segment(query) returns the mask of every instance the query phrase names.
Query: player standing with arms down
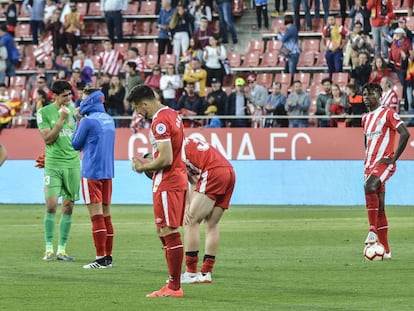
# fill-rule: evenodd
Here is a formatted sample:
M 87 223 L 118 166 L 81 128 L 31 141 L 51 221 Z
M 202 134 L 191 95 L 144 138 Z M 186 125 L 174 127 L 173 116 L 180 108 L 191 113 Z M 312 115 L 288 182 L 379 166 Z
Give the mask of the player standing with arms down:
M 362 119 L 362 125 L 364 130 L 365 140 L 365 159 L 364 164 L 365 184 L 364 186 L 369 225 L 369 231 L 364 244 L 370 244 L 378 241 L 384 245 L 385 251 L 384 259 L 391 259 L 391 254 L 388 243 L 388 224 L 385 212 L 384 202 L 385 196 L 385 182 L 394 174 L 396 167 L 396 161 L 400 157 L 406 146 L 410 135 L 406 126 L 395 111 L 386 107 L 381 106 L 380 101 L 382 93 L 382 89 L 380 85 L 373 83 L 369 83 L 363 86 L 363 100 L 369 111 Z M 399 142 L 396 150 L 394 152 L 395 139 L 397 131 L 399 134 Z
M 218 224 L 224 212 L 228 208 L 235 184 L 235 173 L 232 166 L 229 162 L 218 150 L 207 143 L 197 139 L 185 138 L 185 148 L 187 171 L 188 177 L 194 191 L 191 192 L 189 206 L 187 207 L 184 219 L 185 229 L 185 241 L 186 271 L 181 277 L 181 283 L 210 283 L 212 280 L 211 276 L 219 243 L 219 231 Z M 201 272 L 197 273 L 198 256 L 200 241 L 200 233 L 199 235 L 200 223 L 205 220 L 205 252 Z
M 44 187 L 46 202 L 46 213 L 44 219 L 44 223 L 46 250 L 43 260 L 52 260 L 56 258 L 59 260 L 72 260 L 74 259 L 66 254 L 66 246 L 72 222 L 72 212 L 75 200 L 79 200 L 80 176 L 80 159 L 79 152 L 72 147 L 71 140 L 75 125 L 74 114 L 74 107 L 70 105 L 72 93 L 72 88 L 68 81 L 55 81 L 52 86 L 52 91 L 55 95 L 55 99 L 54 103 L 46 106 L 39 110 L 37 117 L 37 124 L 42 137 L 46 144 L 46 156 L 44 176 Z M 55 219 L 59 196 L 63 196 L 62 203 L 62 213 L 59 226 L 59 237 L 57 255 L 54 254 L 53 243 L 55 227 Z
M 103 93 L 98 89 L 85 89 L 83 95 L 83 99 L 80 104 L 80 106 L 75 112 L 75 116 L 78 121 L 72 139 L 72 144 L 75 150 L 82 150 L 83 154 L 82 161 L 82 191 L 85 203 L 87 205 L 92 224 L 92 234 L 96 251 L 96 260 L 82 267 L 88 269 L 105 268 L 112 267 L 112 251 L 114 232 L 111 218 L 110 207 L 112 192 L 112 179 L 114 176 L 114 155 L 115 133 L 115 126 L 113 118 L 105 112 L 104 103 L 105 98 Z
M 186 174 L 185 157 L 183 153 L 183 143 L 184 139 L 183 124 L 177 112 L 162 104 L 157 100 L 153 91 L 150 87 L 141 84 L 134 87 L 128 96 L 127 101 L 131 103 L 134 110 L 148 119 L 152 119 L 150 131 L 150 140 L 153 147 L 153 160 L 149 161 L 142 158 L 133 158 L 131 165 L 133 170 L 139 173 L 153 171 L 153 204 L 155 220 L 158 235 L 163 245 L 169 272 L 169 283 L 159 290 L 146 295 L 148 298 L 165 297 L 183 297 L 183 292 L 181 286 L 180 279 L 183 256 L 183 245 L 179 229 L 182 225 L 184 213 L 188 179 Z

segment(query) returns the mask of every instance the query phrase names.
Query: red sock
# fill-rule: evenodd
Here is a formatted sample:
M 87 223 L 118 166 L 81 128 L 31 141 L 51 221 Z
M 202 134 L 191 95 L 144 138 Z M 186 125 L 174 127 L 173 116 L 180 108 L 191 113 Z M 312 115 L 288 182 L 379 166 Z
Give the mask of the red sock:
M 206 274 L 204 273 L 212 272 L 215 261 L 215 256 L 207 255 L 204 258 L 204 260 L 201 269 L 201 273 Z
M 366 203 L 366 207 L 368 215 L 369 226 L 369 230 L 375 232 L 377 231 L 378 211 L 379 209 L 379 201 L 378 196 L 376 192 L 365 193 Z
M 385 211 L 379 211 L 378 214 L 378 219 L 377 224 L 378 228 L 377 229 L 378 239 L 381 244 L 383 244 L 386 253 L 390 252 L 388 240 L 388 224 L 386 215 Z
M 105 256 L 106 238 L 107 234 L 107 230 L 105 224 L 104 218 L 102 214 L 98 214 L 91 217 L 92 225 L 92 233 L 96 250 L 96 256 Z
M 186 272 L 195 273 L 197 272 L 198 258 L 198 251 L 193 251 L 195 252 L 187 252 L 185 253 L 186 265 Z
M 106 255 L 112 255 L 113 242 L 114 236 L 114 231 L 111 219 L 111 216 L 105 216 L 104 219 L 107 232 L 106 239 Z
M 169 273 L 169 282 L 168 287 L 173 290 L 178 290 L 180 287 L 181 270 L 183 258 L 183 245 L 179 231 L 168 235 L 164 237 L 165 240 L 166 256 Z

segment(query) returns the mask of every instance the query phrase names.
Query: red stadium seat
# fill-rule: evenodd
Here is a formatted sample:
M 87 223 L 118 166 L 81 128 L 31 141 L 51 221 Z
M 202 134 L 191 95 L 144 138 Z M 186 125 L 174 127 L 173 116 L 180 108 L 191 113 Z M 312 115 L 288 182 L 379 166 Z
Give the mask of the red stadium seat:
M 261 53 L 256 51 L 257 52 L 248 52 L 244 55 L 243 66 L 244 67 L 256 67 L 258 66 L 260 61 L 260 57 Z
M 129 48 L 129 43 L 122 43 L 116 42 L 114 45 L 114 49 L 125 55 Z
M 154 15 L 156 14 L 155 9 L 156 11 L 156 1 L 142 1 L 141 6 L 139 13 L 141 15 Z
M 132 47 L 136 47 L 138 49 L 139 53 L 140 56 L 144 56 L 146 54 L 147 46 L 147 42 L 136 42 L 138 43 L 134 43 L 130 46 Z
M 310 87 L 309 94 L 311 98 L 311 101 L 316 101 L 316 97 L 320 94 L 325 92 L 323 85 L 319 84 L 317 84 L 313 83 Z
M 16 116 L 12 119 L 12 128 L 27 128 L 29 124 L 29 119 L 31 116 L 31 112 L 27 112 L 23 114 L 22 113 Z
M 267 43 L 266 53 L 267 52 L 275 52 L 279 53 L 280 50 L 282 45 L 282 42 L 278 40 L 269 40 Z
M 344 91 L 344 87 L 349 83 L 349 73 L 347 72 L 336 72 L 332 74 L 332 79 L 333 83 L 338 84 Z
M 298 80 L 302 82 L 303 87 L 307 89 L 310 85 L 310 73 L 306 73 L 300 72 L 302 73 L 295 73 L 294 76 L 293 80 L 296 81 Z
M 125 10 L 124 15 L 137 15 L 138 13 L 139 6 L 139 2 L 138 1 L 128 2 L 128 7 L 126 11 Z
M 262 63 L 261 61 L 260 67 L 275 67 L 277 66 L 279 62 L 279 58 L 278 54 L 280 54 L 276 51 L 271 51 L 273 52 L 267 52 L 263 54 Z
M 18 69 L 23 70 L 36 70 L 36 59 L 32 56 L 25 56 L 22 60 L 22 62 L 19 67 Z
M 89 21 L 84 23 L 84 29 L 81 31 L 82 37 L 92 37 L 97 35 L 98 33 L 99 26 L 103 25 L 97 22 L 89 22 Z
M 13 76 L 11 77 L 10 78 L 10 84 L 9 82 L 10 87 L 20 87 L 24 88 L 26 86 L 26 82 L 27 80 L 26 76 Z
M 316 61 L 315 66 L 318 67 L 325 67 L 327 70 L 327 65 L 325 56 L 325 52 L 318 52 L 320 53 L 315 53 Z
M 144 60 L 146 64 L 149 68 L 151 68 L 155 65 L 158 64 L 158 54 L 147 54 L 146 56 L 145 54 Z
M 227 53 L 227 58 L 229 61 L 230 65 L 232 68 L 236 68 L 240 67 L 241 61 L 241 54 L 239 53 Z
M 126 36 L 130 36 L 134 35 L 134 30 L 135 22 L 129 22 L 125 21 L 122 23 L 122 27 L 123 35 Z
M 147 36 L 151 34 L 151 23 L 150 21 L 146 21 L 144 22 L 138 21 L 136 26 L 135 35 L 140 36 Z
M 88 12 L 87 15 L 90 16 L 100 16 L 101 14 L 100 3 L 98 2 L 89 2 Z
M 85 16 L 86 14 L 87 16 L 87 7 L 88 3 L 86 2 L 78 2 L 77 5 L 77 9 L 80 14 Z
M 313 81 L 312 85 L 320 85 L 322 84 L 322 80 L 326 78 L 329 78 L 329 73 L 325 72 L 315 72 L 313 75 Z
M 149 42 L 147 46 L 147 54 L 153 54 L 158 55 L 158 42 L 156 41 L 151 41 L 153 42 Z
M 250 40 L 248 44 L 248 52 L 256 52 L 263 53 L 265 49 L 265 42 L 262 40 L 258 40 L 252 39 L 254 40 Z
M 303 52 L 310 51 L 319 52 L 320 50 L 320 44 L 321 44 L 319 39 L 304 39 L 302 42 L 302 50 Z
M 315 52 L 311 50 L 310 51 L 306 50 L 304 50 L 300 55 L 299 60 L 297 66 L 300 67 L 313 67 L 315 63 Z
M 268 89 L 270 89 L 273 82 L 273 73 L 258 73 L 256 77 L 256 80 L 257 84 L 261 85 L 267 88 Z
M 20 38 L 27 38 L 31 37 L 30 25 L 27 23 L 25 24 L 18 24 L 16 27 L 15 32 L 15 36 L 17 39 Z
M 162 69 L 166 69 L 166 68 L 169 64 L 173 64 L 175 67 L 176 61 L 176 56 L 173 54 L 164 54 L 160 56 L 160 65 Z

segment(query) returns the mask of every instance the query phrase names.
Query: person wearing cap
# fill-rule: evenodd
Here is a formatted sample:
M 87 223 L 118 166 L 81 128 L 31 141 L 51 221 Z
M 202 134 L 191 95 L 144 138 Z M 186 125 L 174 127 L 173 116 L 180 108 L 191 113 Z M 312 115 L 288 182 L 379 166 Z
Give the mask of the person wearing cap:
M 393 67 L 405 92 L 405 87 L 406 69 L 402 69 L 402 62 L 409 57 L 409 51 L 412 49 L 410 40 L 406 36 L 405 30 L 401 28 L 397 28 L 394 32 L 393 41 L 389 50 L 388 57 L 389 62 Z
M 249 75 L 247 79 L 248 91 L 248 93 L 249 103 L 254 105 L 255 109 L 259 109 L 260 111 L 258 112 L 263 113 L 263 109 L 266 102 L 266 100 L 268 96 L 268 90 L 263 86 L 257 83 L 255 75 Z
M 401 16 L 398 20 L 398 27 L 404 29 L 406 34 L 406 37 L 411 41 L 409 42 L 413 42 L 413 37 L 414 37 L 412 32 L 407 26 L 407 19 L 403 16 Z
M 233 116 L 243 116 L 243 117 L 247 115 L 247 111 L 248 99 L 246 95 L 245 88 L 246 81 L 240 77 L 235 79 L 235 89 L 228 97 L 226 108 L 226 115 Z M 231 118 L 226 121 L 226 127 L 250 127 L 250 119 L 246 118 L 241 118 L 239 119 L 235 118 Z
M 220 81 L 216 78 L 214 76 L 211 80 L 212 91 L 208 94 L 207 93 L 207 98 L 212 97 L 213 99 L 213 103 L 217 108 L 217 115 L 221 115 L 219 116 L 225 115 L 226 104 L 227 100 L 227 93 L 222 89 L 222 85 Z
M 74 149 L 82 152 L 82 167 L 81 171 L 82 183 L 82 192 L 85 203 L 88 209 L 90 218 L 92 225 L 92 235 L 94 243 L 96 256 L 94 260 L 89 264 L 82 266 L 86 269 L 99 269 L 112 267 L 112 250 L 114 235 L 110 209 L 112 193 L 112 181 L 114 175 L 115 124 L 113 119 L 109 114 L 105 112 L 104 103 L 104 94 L 98 89 L 94 89 L 86 88 L 84 92 L 80 107 L 75 110 L 76 125 L 71 142 Z
M 205 97 L 206 95 L 206 88 L 207 72 L 205 69 L 201 68 L 200 59 L 196 58 L 193 58 L 190 64 L 186 69 L 183 76 L 183 81 L 185 82 L 189 82 L 194 83 L 195 87 L 195 92 L 201 97 Z
M 392 1 L 372 0 L 368 0 L 366 5 L 367 9 L 371 11 L 371 18 L 372 34 L 374 41 L 375 52 L 375 56 L 383 56 L 383 58 L 388 58 L 388 50 L 385 39 L 384 33 L 388 33 L 388 28 L 391 20 L 397 19 L 395 17 Z
M 208 96 L 207 101 L 209 105 L 204 113 L 206 115 L 212 118 L 208 119 L 208 124 L 207 124 L 203 127 L 208 128 L 220 128 L 222 127 L 220 118 L 214 117 L 215 116 L 217 112 L 217 108 L 214 104 L 210 104 L 212 97 L 213 96 Z

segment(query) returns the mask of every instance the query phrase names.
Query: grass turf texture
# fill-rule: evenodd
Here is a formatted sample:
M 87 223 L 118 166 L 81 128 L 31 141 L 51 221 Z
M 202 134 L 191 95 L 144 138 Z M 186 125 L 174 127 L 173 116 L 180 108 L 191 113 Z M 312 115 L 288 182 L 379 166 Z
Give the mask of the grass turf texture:
M 412 310 L 414 286 L 412 279 L 414 269 L 412 243 L 414 210 L 409 207 L 388 207 L 391 246 L 393 257 L 392 261 L 368 262 L 363 259 L 362 250 L 367 228 L 365 207 L 263 206 L 232 206 L 221 221 L 221 242 L 213 277 L 213 284 L 183 285 L 185 298 L 145 299 L 145 294 L 160 288 L 167 278 L 167 270 L 161 245 L 155 234 L 151 206 L 113 206 L 112 211 L 115 230 L 114 258 L 115 268 L 103 270 L 84 270 L 82 265 L 90 262 L 94 257 L 94 248 L 90 232 L 91 228 L 86 206 L 76 205 L 71 235 L 67 249 L 69 254 L 76 257 L 76 262 L 43 262 L 43 219 L 44 207 L 37 205 L 0 205 L 1 264 L 0 269 L 0 305 L 3 310 L 235 310 Z

